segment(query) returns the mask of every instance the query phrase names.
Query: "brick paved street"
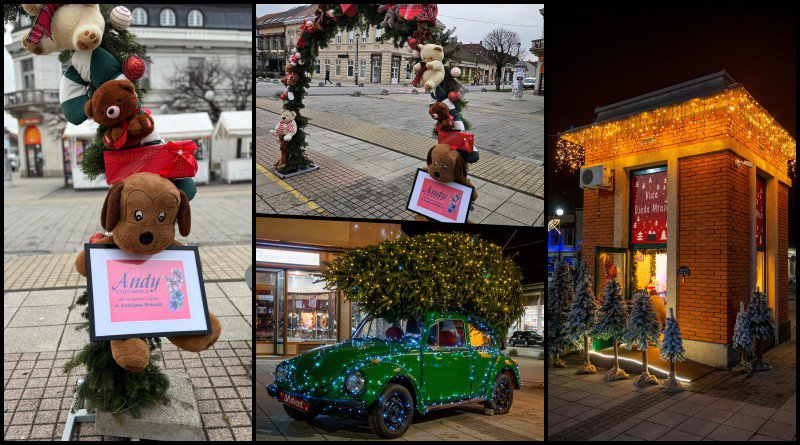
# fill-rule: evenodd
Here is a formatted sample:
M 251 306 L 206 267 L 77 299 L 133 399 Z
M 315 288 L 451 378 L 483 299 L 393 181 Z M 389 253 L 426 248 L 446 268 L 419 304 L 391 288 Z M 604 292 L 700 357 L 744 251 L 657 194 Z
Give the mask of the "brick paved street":
M 536 366 L 542 369 L 542 362 L 526 358 L 518 358 L 524 388 L 515 391 L 513 405 L 509 413 L 502 416 L 486 416 L 481 405 L 476 404 L 459 408 L 436 410 L 425 416 L 415 415 L 413 422 L 407 433 L 398 440 L 424 440 L 428 441 L 457 440 L 473 441 L 480 440 L 508 441 L 543 440 L 544 432 L 544 389 L 530 379 Z M 272 372 L 280 361 L 275 359 L 256 359 L 256 397 L 255 410 L 256 440 L 379 440 L 378 436 L 372 432 L 366 420 L 344 419 L 321 415 L 309 423 L 292 420 L 284 411 L 280 403 L 266 394 L 266 385 L 273 382 Z
M 85 279 L 74 271 L 74 256 L 92 233 L 100 231 L 99 214 L 106 191 L 77 192 L 63 188 L 63 180 L 56 178 L 15 178 L 13 187 L 4 189 L 4 440 L 60 439 L 77 378 L 87 372 L 81 367 L 65 375 L 61 368 L 88 340 L 88 333 L 73 329 L 82 321 L 81 308 L 69 309 L 74 300 L 86 287 Z M 180 239 L 200 246 L 209 309 L 219 317 L 223 327 L 222 335 L 213 348 L 199 354 L 181 351 L 164 339 L 159 367 L 185 371 L 191 378 L 207 438 L 211 440 L 249 440 L 252 436 L 252 293 L 243 280 L 244 271 L 251 263 L 252 185 L 245 184 L 230 186 L 215 185 L 200 187 L 192 204 L 192 231 L 189 237 Z M 114 439 L 95 435 L 93 424 L 84 424 L 78 431 L 78 438 L 85 440 Z
M 607 383 L 601 374 L 591 375 L 576 375 L 575 370 L 581 361 L 580 353 L 567 357 L 568 368 L 548 370 L 548 439 L 556 441 L 581 440 L 796 440 L 796 342 L 792 340 L 767 351 L 764 358 L 777 368 L 769 372 L 745 375 L 719 370 L 688 384 L 687 391 L 669 395 L 662 393 L 655 385 L 636 389 L 631 379 Z
M 306 114 L 323 128 L 313 125 L 308 126 L 308 155 L 320 167 L 318 171 L 281 180 L 267 170 L 278 156 L 277 144 L 268 132 L 281 106 L 274 100 L 258 99 L 256 158 L 259 166 L 256 182 L 256 211 L 262 213 L 306 214 L 345 217 L 391 219 L 414 219 L 415 214 L 405 209 L 414 170 L 424 165 L 424 158 L 434 139 L 383 128 L 354 119 L 338 118 L 329 113 L 307 110 Z M 502 158 L 486 153 L 475 166 L 470 167 L 470 176 L 480 195 L 469 218 L 476 223 L 513 225 L 542 225 L 543 215 L 542 187 L 535 178 L 541 177 L 541 168 L 530 163 Z M 483 176 L 495 178 L 495 174 L 507 168 L 510 163 L 520 164 L 520 171 L 499 176 L 501 184 L 484 181 Z M 347 124 L 347 129 L 337 127 Z M 327 127 L 338 128 L 334 131 Z

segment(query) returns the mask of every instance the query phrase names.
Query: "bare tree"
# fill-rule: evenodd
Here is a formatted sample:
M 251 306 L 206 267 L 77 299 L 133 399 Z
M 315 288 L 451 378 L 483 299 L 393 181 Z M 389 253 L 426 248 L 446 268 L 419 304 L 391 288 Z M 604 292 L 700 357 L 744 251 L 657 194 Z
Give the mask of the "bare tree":
M 250 109 L 252 100 L 252 67 L 248 58 L 235 64 L 228 62 L 223 62 L 218 58 L 204 60 L 200 65 L 192 64 L 176 65 L 174 72 L 168 81 L 170 86 L 166 102 L 172 110 L 179 112 L 204 111 L 208 112 L 213 122 L 217 121 L 221 112 L 225 108 L 240 110 Z
M 495 65 L 496 69 L 495 76 L 496 90 L 499 92 L 503 68 L 507 64 L 519 60 L 522 55 L 521 42 L 519 35 L 512 31 L 500 28 L 492 31 L 485 36 L 482 41 L 482 45 L 487 51 L 486 55 Z

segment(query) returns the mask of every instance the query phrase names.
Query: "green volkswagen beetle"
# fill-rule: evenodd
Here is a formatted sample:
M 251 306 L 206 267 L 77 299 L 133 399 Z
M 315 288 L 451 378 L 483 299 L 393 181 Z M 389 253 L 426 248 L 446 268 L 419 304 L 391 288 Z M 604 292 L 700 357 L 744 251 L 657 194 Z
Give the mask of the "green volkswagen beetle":
M 496 414 L 506 414 L 511 408 L 514 388 L 519 389 L 521 384 L 517 363 L 500 351 L 499 335 L 479 319 L 457 313 L 428 312 L 421 318 L 394 321 L 373 317 L 365 318 L 348 341 L 319 347 L 282 362 L 275 368 L 275 383 L 267 386 L 268 394 L 282 402 L 286 413 L 295 420 L 309 421 L 321 414 L 350 417 L 366 417 L 373 431 L 382 438 L 395 438 L 403 435 L 410 425 L 415 411 L 423 415 L 433 409 L 453 407 L 470 402 L 482 402 Z

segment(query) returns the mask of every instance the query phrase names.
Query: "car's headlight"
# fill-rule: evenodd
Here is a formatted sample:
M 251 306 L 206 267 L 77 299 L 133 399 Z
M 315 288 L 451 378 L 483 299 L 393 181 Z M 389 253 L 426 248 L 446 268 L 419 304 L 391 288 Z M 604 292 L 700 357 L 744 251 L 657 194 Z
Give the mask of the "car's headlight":
M 275 372 L 275 376 L 277 380 L 285 380 L 288 374 L 285 363 L 280 363 L 276 368 Z
M 361 392 L 364 388 L 365 380 L 363 376 L 359 370 L 348 375 L 346 378 L 345 386 L 347 391 L 352 394 L 355 395 Z

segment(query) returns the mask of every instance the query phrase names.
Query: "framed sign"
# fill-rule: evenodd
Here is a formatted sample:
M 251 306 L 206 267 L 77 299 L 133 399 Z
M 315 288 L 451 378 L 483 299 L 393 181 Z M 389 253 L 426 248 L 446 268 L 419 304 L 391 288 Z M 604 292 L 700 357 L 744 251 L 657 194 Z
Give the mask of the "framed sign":
M 666 168 L 654 168 L 634 172 L 631 184 L 632 189 L 631 194 L 631 244 L 641 245 L 666 244 L 668 235 L 667 226 L 667 173 Z
M 91 341 L 168 336 L 209 334 L 211 330 L 198 250 L 196 246 L 171 246 L 159 254 L 145 256 L 129 254 L 115 246 L 103 244 L 85 244 L 85 254 L 87 266 L 89 330 Z
M 407 209 L 440 222 L 449 222 L 466 223 L 469 212 L 470 202 L 474 188 L 453 182 L 445 183 L 438 182 L 423 170 L 419 169 L 416 173 L 414 182 L 407 206 Z

